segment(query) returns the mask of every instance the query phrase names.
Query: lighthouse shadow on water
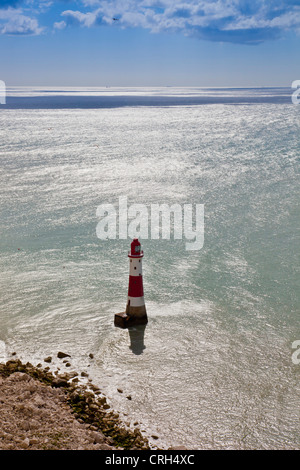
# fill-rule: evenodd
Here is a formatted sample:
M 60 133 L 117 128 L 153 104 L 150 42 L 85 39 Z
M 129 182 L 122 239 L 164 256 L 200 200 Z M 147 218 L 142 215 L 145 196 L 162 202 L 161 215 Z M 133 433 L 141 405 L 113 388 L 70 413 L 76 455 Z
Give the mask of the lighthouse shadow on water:
M 145 333 L 146 325 L 139 325 L 135 327 L 129 327 L 128 329 L 130 340 L 130 345 L 129 347 L 135 355 L 141 355 L 146 347 L 144 343 L 144 337 Z

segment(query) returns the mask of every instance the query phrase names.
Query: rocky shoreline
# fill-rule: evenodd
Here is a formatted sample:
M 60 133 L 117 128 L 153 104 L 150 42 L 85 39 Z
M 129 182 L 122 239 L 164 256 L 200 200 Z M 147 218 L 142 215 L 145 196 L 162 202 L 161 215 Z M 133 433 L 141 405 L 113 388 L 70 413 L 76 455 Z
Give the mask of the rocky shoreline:
M 35 366 L 28 362 L 24 363 L 18 359 L 14 358 L 0 364 L 0 450 L 146 450 L 150 449 L 150 445 L 138 427 L 131 429 L 122 422 L 118 414 L 111 409 L 105 397 L 98 388 L 91 383 L 85 384 L 80 383 L 77 373 L 52 373 L 49 367 L 43 367 L 41 363 Z M 60 358 L 68 358 L 68 354 L 60 352 L 56 355 Z M 43 360 L 50 363 L 53 359 L 49 357 Z

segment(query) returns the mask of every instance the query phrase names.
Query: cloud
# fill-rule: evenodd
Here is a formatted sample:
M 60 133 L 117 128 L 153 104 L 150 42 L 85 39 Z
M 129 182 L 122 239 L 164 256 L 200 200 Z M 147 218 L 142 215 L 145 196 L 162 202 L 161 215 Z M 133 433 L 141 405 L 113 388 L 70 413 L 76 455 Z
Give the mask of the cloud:
M 56 2 L 49 0 L 1 0 L 0 11 L 19 11 L 5 24 L 1 24 L 0 18 L 0 30 L 6 34 L 14 29 L 25 32 L 18 34 L 40 34 L 42 29 L 33 16 L 44 13 L 43 18 L 46 22 L 45 11 L 52 9 L 51 18 L 57 15 L 53 23 L 54 30 L 63 29 L 67 26 L 89 28 L 106 25 L 123 28 L 143 28 L 148 30 L 152 33 L 169 32 L 198 38 L 202 40 L 249 44 L 258 44 L 265 41 L 280 38 L 288 31 L 300 32 L 300 0 L 63 0 Z M 112 18 L 119 18 L 116 23 Z
M 65 21 L 61 21 L 59 22 L 55 22 L 53 26 L 54 26 L 54 29 L 60 30 L 64 29 L 67 25 Z
M 0 34 L 9 35 L 39 35 L 43 30 L 43 28 L 39 26 L 38 21 L 30 16 L 24 14 L 23 9 L 17 7 L 21 4 L 25 2 L 21 0 L 1 0 L 0 5 Z M 44 0 L 40 2 L 41 6 L 45 4 Z
M 300 0 L 184 0 L 109 0 L 82 0 L 81 3 L 86 10 L 85 12 L 67 10 L 61 14 L 68 19 L 68 24 L 79 24 L 85 27 L 93 27 L 99 25 L 112 23 L 112 17 L 119 17 L 118 25 L 123 28 L 141 27 L 149 30 L 154 33 L 161 32 L 175 32 L 205 40 L 249 44 L 257 44 L 267 40 L 279 38 L 284 32 L 289 30 L 300 31 Z
M 14 12 L 8 16 L 4 18 L 0 11 L 0 20 L 5 19 L 6 21 L 0 26 L 0 30 L 1 34 L 10 35 L 39 35 L 42 31 L 44 29 L 39 27 L 37 20 L 24 15 L 19 12 Z
M 62 16 L 66 19 L 67 24 L 76 25 L 80 25 L 85 27 L 89 27 L 101 24 L 102 20 L 102 19 L 101 15 L 99 15 L 97 10 L 92 12 L 83 13 L 79 11 L 65 10 L 67 11 L 62 12 Z

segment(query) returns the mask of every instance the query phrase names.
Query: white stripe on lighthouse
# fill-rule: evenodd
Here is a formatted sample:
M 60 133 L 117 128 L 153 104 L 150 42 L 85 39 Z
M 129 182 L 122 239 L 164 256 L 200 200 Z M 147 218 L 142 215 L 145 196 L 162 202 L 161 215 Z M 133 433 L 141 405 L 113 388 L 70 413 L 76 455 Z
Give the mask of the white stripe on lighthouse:
M 130 258 L 130 276 L 138 276 L 142 275 L 142 263 L 141 259 L 143 258 Z
M 133 307 L 140 307 L 145 305 L 144 298 L 144 296 L 140 297 L 134 297 L 128 296 L 128 301 L 130 301 L 130 306 Z

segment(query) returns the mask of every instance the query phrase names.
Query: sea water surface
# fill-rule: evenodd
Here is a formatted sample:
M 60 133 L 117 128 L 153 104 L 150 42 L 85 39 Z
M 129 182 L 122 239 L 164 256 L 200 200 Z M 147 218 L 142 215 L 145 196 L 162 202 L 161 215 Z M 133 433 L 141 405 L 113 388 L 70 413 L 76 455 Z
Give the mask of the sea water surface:
M 59 350 L 70 354 L 71 370 L 87 372 L 95 385 L 99 385 L 111 405 L 133 427 L 135 422 L 153 444 L 163 448 L 181 444 L 193 449 L 299 449 L 299 365 L 292 360 L 294 341 L 300 340 L 299 317 L 299 202 L 300 106 L 292 105 L 290 89 L 277 88 L 247 89 L 161 88 L 32 88 L 9 88 L 5 106 L 0 104 L 1 140 L 0 165 L 0 360 L 9 359 L 14 351 L 20 359 L 37 364 L 51 354 L 53 370 L 70 371 L 56 356 Z M 114 314 L 124 310 L 126 304 L 129 268 L 127 254 L 132 239 L 100 240 L 97 236 L 97 206 L 110 203 L 117 207 L 120 196 L 128 197 L 128 204 L 141 203 L 150 208 L 151 204 L 205 204 L 204 248 L 197 251 L 186 251 L 185 240 L 143 239 L 143 280 L 149 323 L 145 329 L 120 330 L 113 325 Z

